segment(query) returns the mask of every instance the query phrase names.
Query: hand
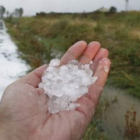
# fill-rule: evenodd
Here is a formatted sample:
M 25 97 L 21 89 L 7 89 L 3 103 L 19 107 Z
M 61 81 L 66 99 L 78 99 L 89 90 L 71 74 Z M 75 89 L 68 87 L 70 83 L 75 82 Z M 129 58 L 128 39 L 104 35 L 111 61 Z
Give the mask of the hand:
M 38 68 L 24 77 L 13 83 L 5 90 L 4 94 L 0 103 L 0 137 L 4 140 L 64 140 L 80 140 L 84 134 L 84 133 L 94 114 L 96 106 L 105 83 L 107 78 L 110 66 L 110 60 L 106 57 L 108 57 L 108 52 L 106 49 L 100 48 L 100 44 L 97 42 L 92 42 L 88 45 L 83 41 L 79 41 L 70 48 L 64 55 L 61 59 L 61 63 L 64 64 L 73 59 L 77 59 L 80 57 L 79 61 L 82 63 L 87 63 L 92 60 L 93 62 L 92 69 L 94 72 L 94 76 L 99 77 L 95 84 L 91 86 L 87 95 L 79 99 L 77 102 L 80 103 L 80 107 L 73 111 L 65 111 L 55 114 L 50 114 L 47 109 L 47 104 L 48 98 L 41 89 L 38 88 L 38 84 L 41 82 L 41 78 L 42 74 L 47 67 L 46 65 L 42 66 L 43 67 Z

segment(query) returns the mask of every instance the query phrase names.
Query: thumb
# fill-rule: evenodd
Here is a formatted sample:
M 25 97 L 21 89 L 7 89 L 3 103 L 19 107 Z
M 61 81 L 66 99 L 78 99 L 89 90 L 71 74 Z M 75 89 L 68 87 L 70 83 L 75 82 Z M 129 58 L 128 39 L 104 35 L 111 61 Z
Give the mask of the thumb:
M 41 66 L 42 67 L 37 68 L 30 73 L 28 74 L 24 77 L 20 79 L 20 82 L 29 84 L 30 85 L 36 88 L 37 86 L 38 88 L 38 85 L 41 81 L 41 77 L 47 67 L 46 63 L 45 65 Z

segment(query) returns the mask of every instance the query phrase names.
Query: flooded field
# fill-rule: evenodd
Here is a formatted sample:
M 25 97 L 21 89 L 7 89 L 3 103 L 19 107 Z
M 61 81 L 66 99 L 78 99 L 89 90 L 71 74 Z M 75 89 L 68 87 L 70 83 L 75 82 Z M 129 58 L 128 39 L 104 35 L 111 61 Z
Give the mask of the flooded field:
M 122 90 L 107 86 L 104 91 L 104 96 L 110 103 L 109 107 L 107 107 L 107 108 L 103 114 L 104 114 L 102 120 L 103 118 L 103 127 L 105 131 L 106 132 L 111 136 L 113 140 L 114 140 L 114 138 L 121 140 L 124 140 L 125 134 L 128 130 L 128 128 L 130 132 L 128 133 L 134 133 L 129 135 L 136 135 L 135 132 L 131 132 L 133 131 L 137 131 L 138 128 L 136 127 L 140 127 L 140 100 L 134 97 L 129 95 Z M 129 118 L 129 125 L 128 127 L 126 122 Z M 140 138 L 136 138 L 136 140 L 140 140 Z M 135 114 L 135 118 L 133 114 L 133 112 Z

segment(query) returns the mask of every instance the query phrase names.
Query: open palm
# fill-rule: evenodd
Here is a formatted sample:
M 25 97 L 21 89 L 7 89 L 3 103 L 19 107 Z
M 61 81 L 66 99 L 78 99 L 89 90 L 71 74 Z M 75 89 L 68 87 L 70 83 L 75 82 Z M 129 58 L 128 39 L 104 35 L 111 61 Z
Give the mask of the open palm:
M 53 114 L 49 113 L 47 108 L 47 104 L 48 98 L 41 89 L 38 88 L 38 85 L 41 81 L 41 77 L 43 72 L 47 67 L 46 65 L 42 66 L 43 67 L 38 68 L 24 77 L 13 83 L 5 90 L 4 94 L 0 103 L 0 126 L 3 126 L 0 130 L 3 128 L 4 137 L 11 140 L 71 140 L 80 140 L 82 137 L 90 121 L 94 114 L 97 103 L 107 78 L 108 72 L 110 66 L 110 62 L 108 58 L 108 52 L 106 49 L 100 48 L 100 44 L 97 42 L 92 42 L 88 45 L 83 41 L 79 41 L 70 48 L 64 55 L 61 59 L 61 64 L 64 64 L 73 59 L 78 59 L 82 63 L 87 63 L 92 60 L 93 60 L 92 70 L 94 71 L 94 75 L 98 77 L 98 79 L 95 84 L 90 87 L 89 92 L 83 97 L 76 102 L 80 103 L 80 107 L 73 111 L 63 111 L 59 113 Z

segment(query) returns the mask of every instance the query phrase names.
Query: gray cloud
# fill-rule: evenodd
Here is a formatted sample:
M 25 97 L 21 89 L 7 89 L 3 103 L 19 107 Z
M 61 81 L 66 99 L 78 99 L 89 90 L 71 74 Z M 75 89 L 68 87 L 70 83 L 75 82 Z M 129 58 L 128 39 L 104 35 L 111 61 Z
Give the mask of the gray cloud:
M 120 10 L 124 10 L 125 8 L 125 0 L 9 0 L 0 0 L 0 5 L 4 5 L 8 11 L 9 10 L 11 13 L 15 8 L 22 7 L 24 8 L 24 14 L 27 15 L 33 15 L 37 12 L 43 11 L 48 12 L 52 11 L 59 12 L 80 12 L 85 11 L 90 12 L 88 11 L 93 11 L 103 6 L 107 8 L 111 7 L 109 6 L 114 6 L 118 8 Z M 140 8 L 140 0 L 130 0 L 129 9 L 132 10 L 139 10 Z

